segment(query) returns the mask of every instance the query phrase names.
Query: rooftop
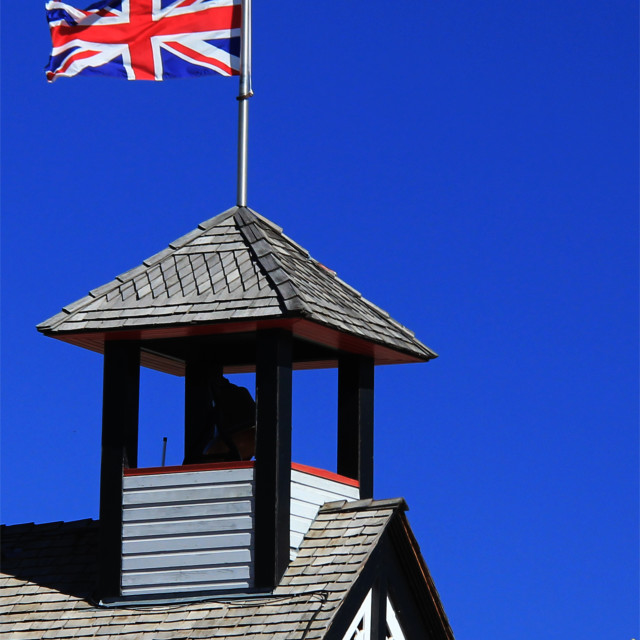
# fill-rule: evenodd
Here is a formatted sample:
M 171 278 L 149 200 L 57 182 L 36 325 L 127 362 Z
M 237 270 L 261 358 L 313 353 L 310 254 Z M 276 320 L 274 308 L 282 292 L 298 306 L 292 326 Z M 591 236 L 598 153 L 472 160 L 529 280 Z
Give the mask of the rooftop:
M 17 640 L 67 639 L 98 637 L 107 640 L 176 640 L 238 638 L 249 640 L 316 640 L 343 635 L 379 573 L 381 564 L 391 565 L 388 555 L 390 546 L 406 580 L 433 638 L 452 639 L 452 634 L 437 593 L 404 514 L 406 506 L 402 499 L 389 500 L 327 503 L 321 508 L 302 544 L 297 558 L 293 560 L 273 594 L 258 597 L 206 598 L 189 601 L 158 602 L 153 605 L 130 601 L 105 605 L 94 601 L 97 522 L 90 520 L 62 523 L 2 526 L 2 573 L 0 577 L 0 635 Z
M 236 323 L 238 331 L 255 329 L 260 323 L 271 321 L 298 321 L 293 334 L 313 339 L 336 348 L 342 348 L 346 335 L 352 339 L 351 348 L 363 350 L 363 345 L 376 345 L 382 349 L 376 356 L 377 361 L 427 361 L 437 355 L 417 339 L 413 333 L 344 282 L 283 233 L 281 228 L 246 207 L 235 207 L 203 223 L 136 267 L 118 276 L 112 281 L 91 291 L 87 296 L 63 308 L 61 312 L 38 325 L 40 332 L 101 352 L 106 333 L 128 331 L 132 337 L 145 339 L 173 337 L 190 332 L 211 332 L 222 323 Z

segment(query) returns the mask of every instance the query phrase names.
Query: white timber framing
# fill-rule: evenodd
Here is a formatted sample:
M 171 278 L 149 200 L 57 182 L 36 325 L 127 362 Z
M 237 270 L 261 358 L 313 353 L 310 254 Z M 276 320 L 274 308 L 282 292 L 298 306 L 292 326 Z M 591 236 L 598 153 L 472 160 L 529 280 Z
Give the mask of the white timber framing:
M 387 627 L 386 636 L 386 640 L 407 640 L 402 630 L 396 615 L 394 606 L 389 598 L 387 596 L 386 613 L 386 621 Z
M 372 591 L 370 590 L 364 600 L 353 621 L 344 636 L 343 640 L 371 640 L 371 613 Z
M 361 606 L 344 636 L 343 640 L 375 640 L 372 636 L 372 601 L 373 593 L 370 589 Z M 386 605 L 386 640 L 407 640 L 396 616 L 394 607 L 389 598 L 387 596 Z

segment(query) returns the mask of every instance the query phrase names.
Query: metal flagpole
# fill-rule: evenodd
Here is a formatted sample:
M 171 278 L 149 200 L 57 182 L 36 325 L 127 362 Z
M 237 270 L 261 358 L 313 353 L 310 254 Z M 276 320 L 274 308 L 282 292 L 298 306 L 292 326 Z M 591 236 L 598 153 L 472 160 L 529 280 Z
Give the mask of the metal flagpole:
M 238 154 L 237 189 L 237 205 L 242 207 L 247 206 L 247 172 L 248 140 L 248 100 L 253 94 L 251 83 L 251 0 L 242 0 L 241 52 L 239 96 Z

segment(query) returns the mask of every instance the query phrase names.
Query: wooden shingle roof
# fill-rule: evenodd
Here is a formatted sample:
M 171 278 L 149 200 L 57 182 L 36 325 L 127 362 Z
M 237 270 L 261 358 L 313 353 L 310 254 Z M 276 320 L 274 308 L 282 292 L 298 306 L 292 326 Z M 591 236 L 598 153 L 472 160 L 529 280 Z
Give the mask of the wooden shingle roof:
M 404 500 L 392 500 L 330 503 L 322 507 L 304 540 L 297 557 L 290 565 L 273 594 L 253 598 L 217 599 L 213 596 L 194 601 L 159 602 L 153 605 L 130 602 L 102 606 L 93 600 L 98 524 L 92 520 L 38 525 L 3 526 L 0 530 L 2 542 L 2 571 L 0 575 L 0 636 L 20 640 L 99 638 L 106 640 L 189 640 L 193 639 L 298 640 L 317 640 L 341 637 L 364 596 L 376 579 L 381 563 L 390 564 L 389 557 L 383 555 L 392 547 L 405 558 L 407 581 L 421 611 L 420 617 L 430 632 L 425 637 L 446 640 L 453 638 L 438 596 L 404 516 Z
M 205 222 L 138 266 L 118 276 L 111 282 L 91 291 L 87 296 L 63 308 L 61 312 L 38 325 L 40 332 L 74 342 L 92 348 L 101 349 L 87 341 L 92 334 L 103 336 L 110 332 L 145 332 L 141 337 L 167 336 L 169 328 L 180 327 L 204 328 L 226 323 L 243 323 L 250 329 L 260 322 L 278 320 L 299 320 L 408 356 L 407 361 L 426 361 L 437 355 L 414 337 L 413 333 L 340 279 L 284 234 L 281 228 L 246 207 L 235 207 Z

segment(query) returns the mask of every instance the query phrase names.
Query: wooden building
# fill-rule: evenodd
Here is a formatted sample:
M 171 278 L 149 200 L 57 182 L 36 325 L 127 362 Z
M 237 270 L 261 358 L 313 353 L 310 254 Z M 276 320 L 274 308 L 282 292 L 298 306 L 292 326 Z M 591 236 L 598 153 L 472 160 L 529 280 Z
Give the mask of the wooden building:
M 437 593 L 406 518 L 404 500 L 373 500 L 373 413 L 375 365 L 427 361 L 436 356 L 409 331 L 355 291 L 285 235 L 280 228 L 246 207 L 235 207 L 201 225 L 137 267 L 121 275 L 38 326 L 42 333 L 104 354 L 104 380 L 100 506 L 100 520 L 2 527 L 3 554 L 0 581 L 0 634 L 19 640 L 50 638 L 125 638 L 145 640 L 205 638 L 379 640 L 452 639 L 452 634 Z M 295 369 L 328 368 L 338 369 L 337 464 L 335 473 L 300 465 L 291 460 L 291 401 Z M 150 469 L 138 467 L 138 405 L 140 365 L 185 378 L 185 465 Z M 227 450 L 225 461 L 211 461 L 201 435 L 212 430 L 212 414 L 221 426 L 222 395 L 213 381 L 233 372 L 256 372 L 255 404 L 249 399 L 252 425 L 242 432 L 250 442 L 250 453 L 243 453 L 216 427 L 215 441 Z

